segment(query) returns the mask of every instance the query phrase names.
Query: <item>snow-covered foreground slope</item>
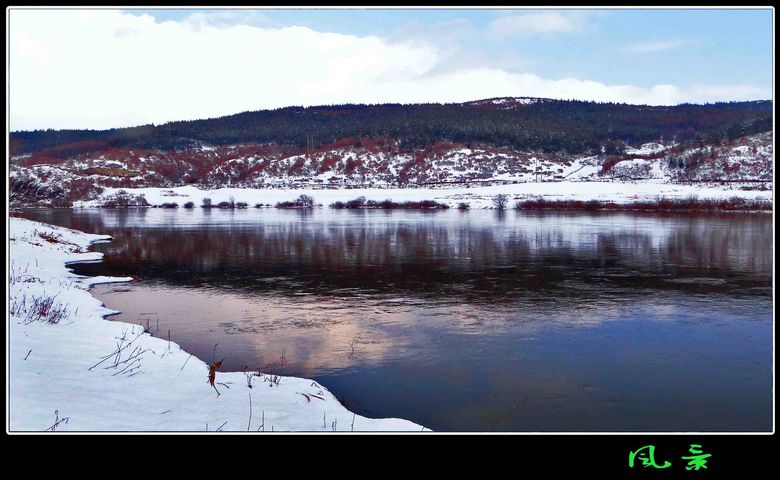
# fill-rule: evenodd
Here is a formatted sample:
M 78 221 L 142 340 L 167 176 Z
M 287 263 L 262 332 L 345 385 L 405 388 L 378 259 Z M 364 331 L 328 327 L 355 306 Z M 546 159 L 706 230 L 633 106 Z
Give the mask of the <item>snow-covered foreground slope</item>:
M 291 201 L 303 194 L 312 196 L 317 204 L 327 206 L 336 201 L 344 202 L 363 196 L 368 200 L 380 201 L 390 199 L 396 202 L 431 200 L 447 204 L 454 209 L 461 202 L 468 203 L 471 208 L 493 208 L 492 198 L 498 194 L 508 194 L 510 201 L 508 207 L 512 207 L 515 201 L 542 197 L 548 200 L 595 200 L 628 203 L 641 200 L 670 199 L 686 199 L 693 196 L 699 199 L 725 199 L 736 197 L 751 199 L 772 200 L 772 191 L 741 190 L 734 185 L 723 187 L 663 183 L 651 181 L 631 182 L 559 182 L 527 183 L 474 187 L 391 189 L 370 188 L 321 190 L 315 189 L 259 189 L 225 188 L 209 190 L 201 190 L 193 186 L 170 188 L 106 189 L 96 200 L 85 202 L 76 202 L 75 207 L 99 207 L 122 190 L 129 196 L 142 195 L 152 205 L 160 205 L 164 203 L 177 203 L 179 207 L 191 201 L 199 208 L 204 198 L 211 198 L 213 205 L 225 201 L 245 202 L 251 207 L 256 205 L 273 206 L 278 202 Z
M 216 373 L 216 385 L 221 395 L 208 383 L 209 366 L 166 339 L 152 337 L 137 325 L 106 321 L 103 317 L 112 313 L 87 291 L 95 283 L 130 281 L 132 278 L 80 277 L 69 271 L 65 263 L 101 260 L 102 254 L 85 250 L 90 243 L 110 240 L 109 236 L 93 235 L 18 218 L 10 218 L 9 324 L 9 431 L 244 431 L 421 431 L 421 426 L 402 419 L 371 419 L 352 414 L 324 387 L 310 380 L 240 372 Z

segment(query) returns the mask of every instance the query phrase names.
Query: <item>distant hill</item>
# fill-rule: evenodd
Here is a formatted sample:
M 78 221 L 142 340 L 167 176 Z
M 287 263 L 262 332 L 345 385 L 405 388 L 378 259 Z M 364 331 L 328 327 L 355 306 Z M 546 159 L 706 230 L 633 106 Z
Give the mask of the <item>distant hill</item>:
M 54 160 L 114 148 L 137 148 L 167 150 L 180 150 L 204 145 L 217 146 L 251 143 L 270 144 L 293 149 L 315 149 L 347 139 L 389 137 L 401 151 L 410 152 L 417 149 L 430 149 L 436 142 L 475 143 L 495 147 L 575 154 L 586 153 L 617 142 L 635 146 L 653 141 L 682 143 L 695 140 L 711 143 L 772 130 L 772 101 L 731 102 L 702 105 L 651 106 L 514 97 L 486 99 L 456 104 L 414 104 L 344 105 L 284 108 L 240 113 L 218 118 L 105 130 L 43 130 L 10 132 L 11 156 L 27 154 Z
M 761 101 L 658 107 L 516 97 L 487 99 L 456 104 L 385 105 L 346 105 L 303 108 L 294 107 L 237 114 L 219 118 L 101 131 L 84 130 L 12 132 L 9 184 L 12 204 L 69 205 L 74 201 L 95 198 L 106 188 L 167 187 L 194 185 L 207 189 L 227 186 L 251 188 L 311 188 L 396 187 L 566 181 L 600 181 L 707 182 L 725 185 L 729 182 L 752 182 L 764 189 L 772 179 L 773 146 L 771 101 Z

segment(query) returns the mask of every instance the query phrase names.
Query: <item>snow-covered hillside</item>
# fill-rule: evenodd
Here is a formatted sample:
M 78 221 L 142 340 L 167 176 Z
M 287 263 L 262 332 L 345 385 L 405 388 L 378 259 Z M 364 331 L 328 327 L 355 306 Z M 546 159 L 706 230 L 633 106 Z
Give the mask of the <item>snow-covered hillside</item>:
M 13 159 L 10 173 L 11 201 L 15 204 L 40 204 L 69 205 L 74 201 L 95 199 L 106 188 L 172 187 L 194 185 L 204 189 L 231 187 L 247 188 L 324 189 L 367 188 L 437 188 L 451 186 L 475 186 L 545 182 L 600 181 L 608 180 L 624 182 L 649 181 L 671 184 L 705 182 L 717 185 L 734 182 L 748 182 L 757 189 L 771 189 L 773 154 L 772 133 L 766 132 L 716 146 L 695 145 L 684 147 L 673 144 L 651 143 L 596 155 L 571 155 L 439 142 L 429 151 L 401 152 L 397 145 L 385 138 L 335 143 L 328 147 L 302 153 L 286 151 L 271 145 L 203 146 L 182 151 L 129 150 L 115 149 L 96 155 L 83 155 L 55 164 L 26 164 L 24 159 Z
M 729 145 L 713 146 L 705 146 L 683 149 L 673 145 L 666 146 L 656 143 L 648 143 L 637 149 L 630 148 L 625 150 L 624 158 L 617 162 L 601 176 L 614 178 L 643 179 L 660 179 L 672 182 L 683 182 L 696 181 L 701 182 L 766 181 L 772 180 L 773 145 L 771 132 L 741 138 Z
M 495 98 L 485 99 L 461 103 L 460 105 L 474 106 L 478 107 L 499 109 L 504 110 L 521 108 L 525 105 L 554 102 L 552 100 L 547 98 L 529 97 L 499 97 Z

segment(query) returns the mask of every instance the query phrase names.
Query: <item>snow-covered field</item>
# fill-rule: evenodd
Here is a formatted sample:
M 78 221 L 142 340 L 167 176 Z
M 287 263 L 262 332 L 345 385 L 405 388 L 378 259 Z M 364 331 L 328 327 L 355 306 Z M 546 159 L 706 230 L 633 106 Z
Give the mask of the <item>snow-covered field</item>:
M 649 180 L 633 182 L 543 182 L 471 187 L 392 189 L 371 188 L 359 189 L 263 189 L 225 188 L 210 190 L 201 190 L 193 186 L 169 188 L 106 189 L 97 200 L 75 203 L 74 207 L 98 207 L 121 190 L 133 195 L 142 195 L 153 205 L 176 202 L 180 207 L 190 200 L 199 208 L 204 198 L 210 198 L 213 204 L 232 199 L 237 202 L 246 202 L 251 207 L 257 204 L 272 206 L 279 202 L 293 200 L 303 193 L 312 196 L 317 204 L 327 206 L 336 201 L 347 201 L 362 196 L 369 200 L 381 201 L 389 198 L 395 202 L 433 200 L 455 207 L 462 202 L 469 203 L 471 208 L 493 208 L 492 198 L 498 194 L 508 194 L 510 199 L 509 208 L 513 206 L 514 201 L 542 197 L 548 200 L 596 200 L 628 203 L 639 200 L 672 199 L 686 199 L 693 196 L 699 199 L 727 199 L 733 197 L 749 199 L 773 200 L 773 190 L 740 190 L 738 185 L 712 186 L 673 184 Z
M 91 243 L 111 240 L 109 236 L 93 235 L 18 218 L 10 218 L 9 305 L 9 431 L 239 431 L 421 431 L 421 426 L 402 419 L 370 419 L 350 413 L 325 387 L 306 379 L 239 372 L 216 372 L 216 386 L 221 395 L 208 383 L 209 369 L 208 364 L 184 351 L 174 342 L 152 336 L 137 325 L 107 321 L 103 317 L 112 313 L 88 292 L 89 287 L 97 283 L 131 281 L 131 278 L 80 277 L 67 270 L 66 263 L 101 260 L 102 254 L 85 250 Z M 230 353 L 217 351 L 217 361 Z M 224 192 L 215 192 L 214 199 L 219 201 Z

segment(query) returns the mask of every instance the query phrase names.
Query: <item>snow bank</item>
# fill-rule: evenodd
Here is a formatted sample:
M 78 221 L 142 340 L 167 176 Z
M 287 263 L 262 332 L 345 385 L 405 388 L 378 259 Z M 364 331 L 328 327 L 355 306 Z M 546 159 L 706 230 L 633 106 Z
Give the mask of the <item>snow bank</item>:
M 216 373 L 217 393 L 208 382 L 208 365 L 184 351 L 175 342 L 153 337 L 137 325 L 107 321 L 102 317 L 114 313 L 89 294 L 88 287 L 97 283 L 131 281 L 131 278 L 81 277 L 68 270 L 65 263 L 101 260 L 102 253 L 85 251 L 91 243 L 109 240 L 109 236 L 93 235 L 18 218 L 10 218 L 9 304 L 9 431 L 216 431 L 421 431 L 421 426 L 402 419 L 371 419 L 352 414 L 324 387 L 310 380 L 239 372 Z M 39 319 L 33 314 L 44 300 L 52 298 L 51 307 Z M 54 318 L 58 323 L 48 323 L 45 318 Z M 61 312 L 58 319 L 52 312 Z
M 638 148 L 629 147 L 625 149 L 625 154 L 636 155 L 649 155 L 659 153 L 665 150 L 667 148 L 663 145 L 658 143 L 650 142 L 652 143 L 646 143 L 642 145 Z
M 209 190 L 201 190 L 193 186 L 170 188 L 149 188 L 123 189 L 107 188 L 98 199 L 85 202 L 76 202 L 73 207 L 96 207 L 121 190 L 133 195 L 143 194 L 148 202 L 154 205 L 175 201 L 180 206 L 192 200 L 198 208 L 204 198 L 210 198 L 213 204 L 233 199 L 237 202 L 247 202 L 250 207 L 259 203 L 272 206 L 279 202 L 293 200 L 302 194 L 313 196 L 316 203 L 326 206 L 337 201 L 345 202 L 363 195 L 368 200 L 382 201 L 388 198 L 396 202 L 431 200 L 447 204 L 454 208 L 461 202 L 469 202 L 472 208 L 492 208 L 492 198 L 498 194 L 509 194 L 511 209 L 513 201 L 543 197 L 548 200 L 595 200 L 626 203 L 642 200 L 654 200 L 658 198 L 683 199 L 695 196 L 700 199 L 727 199 L 733 197 L 749 199 L 772 200 L 772 191 L 740 190 L 738 185 L 731 184 L 723 187 L 664 183 L 656 180 L 632 182 L 583 182 L 571 181 L 528 183 L 473 187 L 469 188 L 461 186 L 453 187 L 390 189 L 373 188 L 351 189 L 264 189 L 224 188 Z

